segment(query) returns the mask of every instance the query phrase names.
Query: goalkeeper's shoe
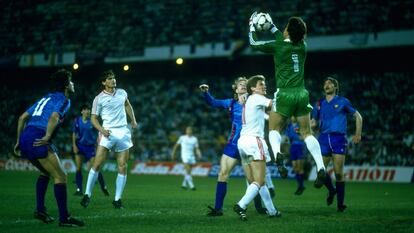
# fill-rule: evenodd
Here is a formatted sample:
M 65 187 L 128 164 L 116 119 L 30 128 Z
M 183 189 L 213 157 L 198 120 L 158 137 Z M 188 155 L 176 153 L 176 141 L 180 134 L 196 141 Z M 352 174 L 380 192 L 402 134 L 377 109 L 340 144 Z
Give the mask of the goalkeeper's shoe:
M 314 183 L 314 187 L 319 189 L 320 188 L 324 185 L 327 179 L 327 174 L 325 170 L 326 169 L 320 169 L 317 174 L 317 177 Z
M 277 155 L 276 161 L 276 165 L 278 169 L 278 171 L 282 179 L 283 177 L 283 179 L 287 178 L 288 173 L 287 169 L 284 165 L 284 156 L 283 154 L 278 152 Z
M 45 211 L 35 211 L 34 214 L 34 218 L 38 219 L 47 224 L 48 224 L 54 221 L 55 219 L 51 216 Z
M 218 210 L 210 206 L 208 206 L 209 210 L 210 210 L 207 214 L 207 216 L 215 217 L 216 216 L 221 216 L 223 215 L 223 211 L 222 210 Z

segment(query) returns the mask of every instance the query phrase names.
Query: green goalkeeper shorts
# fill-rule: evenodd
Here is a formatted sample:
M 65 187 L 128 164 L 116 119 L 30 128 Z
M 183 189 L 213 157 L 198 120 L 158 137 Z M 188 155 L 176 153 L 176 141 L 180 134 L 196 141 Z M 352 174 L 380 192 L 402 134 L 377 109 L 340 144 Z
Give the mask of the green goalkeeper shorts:
M 282 115 L 283 116 L 288 117 L 295 116 L 295 117 L 307 115 L 313 109 L 309 102 L 309 92 L 304 88 L 278 88 L 274 94 L 273 105 L 272 110 Z

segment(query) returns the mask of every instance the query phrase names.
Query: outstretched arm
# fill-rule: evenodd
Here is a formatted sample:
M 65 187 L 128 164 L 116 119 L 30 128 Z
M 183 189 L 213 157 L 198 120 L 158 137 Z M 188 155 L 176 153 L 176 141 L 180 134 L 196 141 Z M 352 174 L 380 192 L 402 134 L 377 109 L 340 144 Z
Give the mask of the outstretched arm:
M 231 99 L 227 99 L 221 100 L 216 99 L 207 91 L 209 90 L 209 86 L 207 84 L 203 84 L 199 86 L 199 87 L 202 93 L 203 97 L 207 104 L 213 107 L 226 109 L 230 107 L 231 103 Z

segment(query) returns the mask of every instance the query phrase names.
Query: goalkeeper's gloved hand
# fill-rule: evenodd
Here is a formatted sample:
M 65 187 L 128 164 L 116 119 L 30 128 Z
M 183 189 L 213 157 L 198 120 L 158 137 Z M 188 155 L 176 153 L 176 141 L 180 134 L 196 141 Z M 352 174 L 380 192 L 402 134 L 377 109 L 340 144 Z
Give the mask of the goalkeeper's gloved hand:
M 256 19 L 257 14 L 256 10 L 250 17 L 249 22 L 249 24 L 250 32 L 256 31 L 255 30 L 254 24 L 257 23 L 257 17 Z
M 271 26 L 269 30 L 273 33 L 277 30 L 277 28 L 274 24 L 271 17 L 268 13 L 265 14 L 267 21 L 269 21 L 271 24 Z

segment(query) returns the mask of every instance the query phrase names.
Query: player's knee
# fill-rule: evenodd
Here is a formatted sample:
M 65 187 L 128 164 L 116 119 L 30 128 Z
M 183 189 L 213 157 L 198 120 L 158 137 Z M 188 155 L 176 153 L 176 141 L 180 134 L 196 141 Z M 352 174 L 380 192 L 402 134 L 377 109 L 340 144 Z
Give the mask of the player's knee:
M 337 181 L 343 181 L 343 173 L 335 173 L 336 182 Z
M 229 174 L 227 171 L 220 170 L 218 177 L 218 179 L 220 182 L 224 182 L 228 180 Z
M 126 163 L 119 163 L 118 165 L 118 169 L 119 173 L 124 174 L 126 173 L 127 165 Z

